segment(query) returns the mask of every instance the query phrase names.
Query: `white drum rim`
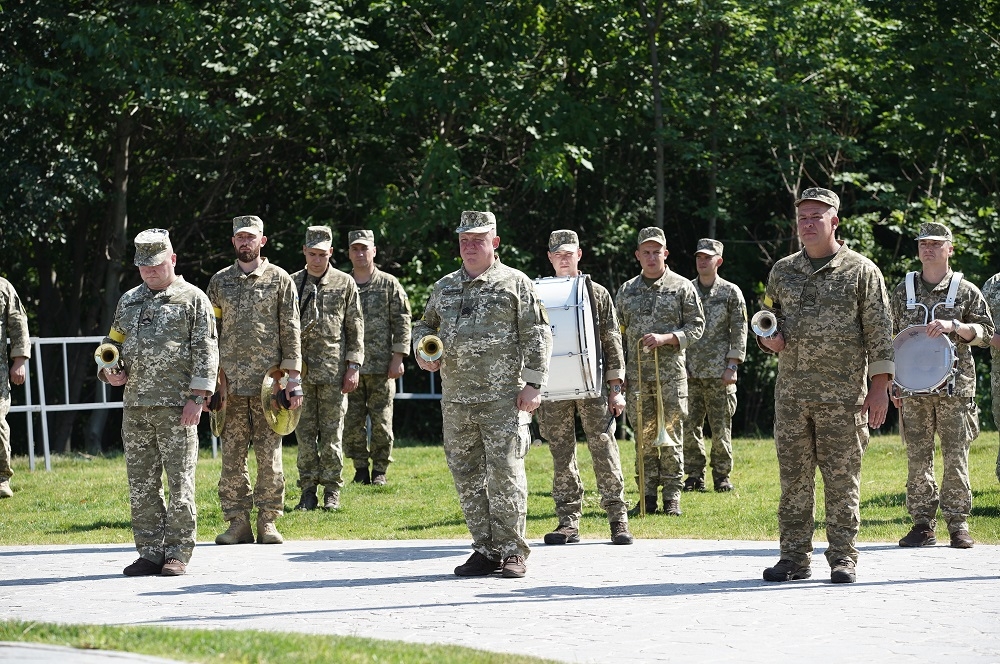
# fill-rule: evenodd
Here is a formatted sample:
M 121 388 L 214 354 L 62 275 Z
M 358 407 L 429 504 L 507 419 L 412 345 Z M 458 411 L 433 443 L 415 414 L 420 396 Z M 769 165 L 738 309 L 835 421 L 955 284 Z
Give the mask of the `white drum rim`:
M 893 380 L 894 384 L 908 394 L 931 394 L 942 390 L 951 380 L 957 372 L 958 359 L 955 344 L 945 335 L 933 338 L 926 335 L 927 325 L 914 325 L 906 328 L 897 334 L 893 340 L 896 370 Z M 913 377 L 909 376 L 911 364 L 917 358 L 908 358 L 904 355 L 916 352 L 918 356 L 928 350 L 939 350 L 945 353 L 945 361 L 939 366 L 923 373 L 937 372 L 930 375 L 930 379 L 919 385 L 911 385 L 906 382 L 913 382 Z M 923 347 L 917 348 L 915 344 L 909 342 L 919 342 Z

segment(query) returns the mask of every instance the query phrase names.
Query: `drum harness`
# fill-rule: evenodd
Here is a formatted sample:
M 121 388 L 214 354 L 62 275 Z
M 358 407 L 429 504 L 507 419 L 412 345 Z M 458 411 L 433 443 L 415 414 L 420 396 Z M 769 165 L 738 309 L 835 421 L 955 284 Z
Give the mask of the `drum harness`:
M 945 300 L 937 303 L 928 311 L 927 306 L 917 301 L 916 292 L 916 278 L 921 273 L 914 271 L 907 273 L 905 278 L 906 300 L 906 306 L 908 310 L 914 310 L 918 306 L 924 309 L 924 326 L 928 325 L 930 320 L 934 319 L 934 314 L 937 308 L 942 305 L 946 308 L 954 309 L 958 290 L 964 275 L 960 272 L 953 272 Z M 946 388 L 949 396 L 953 395 L 956 371 L 953 371 L 947 382 Z M 902 396 L 909 396 L 920 393 L 909 390 L 903 390 Z M 954 343 L 949 339 L 949 343 Z M 933 392 L 941 391 L 938 389 Z

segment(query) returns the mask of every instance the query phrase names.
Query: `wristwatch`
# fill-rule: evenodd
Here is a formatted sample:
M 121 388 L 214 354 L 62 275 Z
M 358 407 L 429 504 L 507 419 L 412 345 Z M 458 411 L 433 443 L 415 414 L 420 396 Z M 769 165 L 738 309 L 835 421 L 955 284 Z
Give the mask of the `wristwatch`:
M 737 371 L 739 365 L 735 363 L 730 363 L 727 365 L 727 369 L 735 371 Z
M 188 399 L 198 405 L 203 405 L 206 400 L 206 396 L 191 394 Z
M 622 385 L 619 383 L 615 383 L 617 384 L 610 385 L 610 389 L 613 394 L 618 394 L 622 392 Z
M 350 369 L 356 370 L 360 370 L 361 366 L 359 363 L 353 362 L 347 362 L 347 368 Z
M 531 387 L 537 390 L 541 390 L 541 386 L 539 383 L 527 382 L 526 385 L 527 386 Z

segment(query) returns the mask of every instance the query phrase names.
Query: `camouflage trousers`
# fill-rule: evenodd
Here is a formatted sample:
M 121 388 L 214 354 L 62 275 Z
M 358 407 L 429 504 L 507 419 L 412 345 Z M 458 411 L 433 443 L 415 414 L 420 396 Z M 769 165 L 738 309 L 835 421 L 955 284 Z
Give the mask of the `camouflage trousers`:
M 584 489 L 577 464 L 575 414 L 579 412 L 593 462 L 596 481 L 601 497 L 601 506 L 606 512 L 610 522 L 627 522 L 627 510 L 624 500 L 624 483 L 618 445 L 615 435 L 615 422 L 608 409 L 607 397 L 602 396 L 590 399 L 543 402 L 536 412 L 541 435 L 548 441 L 553 460 L 553 496 L 560 525 L 578 528 L 582 512 Z
M 465 520 L 473 539 L 473 549 L 490 559 L 497 560 L 513 555 L 529 556 L 530 551 L 526 538 L 527 486 L 524 458 L 530 443 L 528 424 L 519 424 L 518 412 L 514 398 L 471 404 L 442 401 L 444 452 L 452 474 Z
M 352 459 L 355 469 L 367 468 L 369 457 L 372 461 L 372 470 L 377 473 L 385 473 L 389 465 L 393 460 L 391 456 L 394 441 L 393 430 L 393 403 L 396 387 L 396 381 L 385 374 L 361 374 L 357 389 L 348 394 L 348 407 L 345 426 L 344 441 L 345 456 Z M 369 416 L 371 420 L 370 451 L 369 446 L 366 420 Z
M 971 511 L 972 499 L 968 468 L 969 451 L 972 442 L 979 434 L 978 408 L 974 398 L 936 394 L 908 397 L 902 401 L 903 435 L 907 451 L 908 467 L 906 501 L 907 509 L 915 524 L 927 523 L 934 528 L 938 506 L 947 524 L 949 533 L 968 529 L 967 519 Z M 943 474 L 939 493 L 935 480 L 934 471 L 935 433 L 939 436 L 943 461 Z
M 818 466 L 823 479 L 828 547 L 824 555 L 830 563 L 846 557 L 857 561 L 858 553 L 855 544 L 860 524 L 860 481 L 862 457 L 869 440 L 866 416 L 861 413 L 861 406 L 790 400 L 775 400 L 775 441 L 779 471 L 781 494 L 778 510 L 781 556 L 800 565 L 809 565 L 811 561 L 815 511 L 815 474 Z
M 656 384 L 652 382 L 644 384 L 642 391 L 642 432 L 635 432 L 641 442 L 644 480 L 646 497 L 656 497 L 658 487 L 662 486 L 663 501 L 679 500 L 683 482 L 683 422 L 688 413 L 687 397 L 680 397 L 672 390 L 665 390 L 662 397 L 664 421 L 659 423 L 657 413 Z M 630 393 L 627 402 L 627 416 L 634 429 L 638 429 L 637 423 L 639 394 L 629 386 Z M 636 481 L 639 486 L 639 453 L 636 457 Z
M 326 487 L 337 488 L 342 486 L 343 453 L 341 444 L 345 413 L 347 406 L 347 395 L 341 393 L 341 385 L 303 384 L 304 397 L 300 419 L 295 431 L 298 444 L 297 452 L 298 486 L 304 490 L 313 489 L 321 484 Z
M 172 557 L 188 564 L 195 546 L 197 514 L 195 499 L 195 474 L 198 457 L 197 427 L 180 425 L 183 407 L 152 407 L 128 406 L 124 408 L 122 431 L 128 480 L 133 534 L 137 550 L 141 557 L 158 564 Z M 165 503 L 162 478 L 165 473 L 169 492 L 169 505 Z
M 260 398 L 256 396 L 248 397 L 229 394 L 227 398 L 227 408 L 225 428 L 221 436 L 222 467 L 219 485 L 219 494 L 224 520 L 229 521 L 236 517 L 249 515 L 254 505 L 258 507 L 259 516 L 275 521 L 284 511 L 284 481 L 282 455 L 282 437 L 272 430 L 265 419 Z M 248 465 L 248 455 L 251 445 L 254 449 L 257 465 L 256 485 L 251 489 Z
M 11 403 L 9 395 L 0 396 L 0 482 L 9 480 L 13 474 L 11 467 L 11 456 L 10 429 L 6 419 Z
M 720 379 L 704 379 L 688 378 L 688 416 L 684 423 L 684 461 L 686 475 L 703 478 L 706 464 L 703 426 L 707 417 L 712 432 L 711 461 L 713 479 L 717 482 L 728 477 L 731 473 L 733 462 L 732 439 L 732 420 L 737 404 L 735 385 L 723 385 Z

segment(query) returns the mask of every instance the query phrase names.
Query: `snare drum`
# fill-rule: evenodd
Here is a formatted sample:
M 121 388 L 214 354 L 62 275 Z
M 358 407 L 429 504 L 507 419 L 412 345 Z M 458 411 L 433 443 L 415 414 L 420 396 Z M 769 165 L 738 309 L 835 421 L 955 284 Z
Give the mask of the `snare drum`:
M 946 334 L 933 338 L 927 336 L 927 325 L 914 325 L 903 330 L 892 340 L 895 356 L 895 371 L 894 382 L 900 389 L 904 396 L 936 393 L 950 384 L 957 372 L 958 358 L 955 345 Z
M 574 277 L 549 277 L 535 280 L 535 289 L 547 312 L 551 327 L 553 340 L 547 385 L 542 390 L 543 400 L 550 401 L 591 398 L 601 396 L 603 383 L 603 360 L 599 344 L 600 337 L 597 329 L 596 306 L 590 286 L 590 279 L 587 274 Z

